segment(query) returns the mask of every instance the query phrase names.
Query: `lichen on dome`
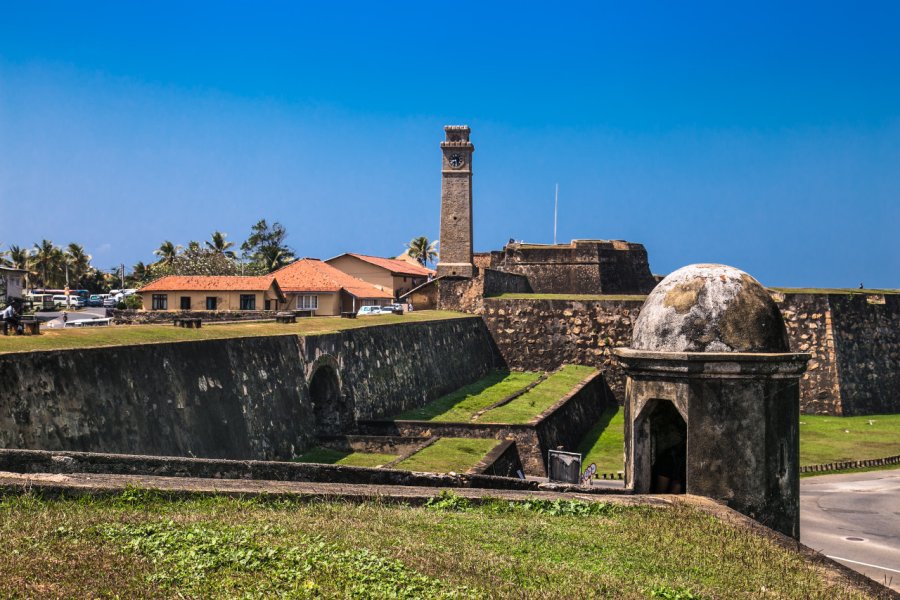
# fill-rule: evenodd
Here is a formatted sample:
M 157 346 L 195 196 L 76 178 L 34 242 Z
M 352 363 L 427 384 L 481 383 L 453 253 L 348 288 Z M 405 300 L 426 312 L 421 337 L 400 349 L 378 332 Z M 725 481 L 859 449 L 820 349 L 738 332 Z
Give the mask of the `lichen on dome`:
M 712 264 L 696 264 L 681 268 L 664 278 L 652 291 L 643 305 L 633 331 L 632 349 L 665 352 L 735 352 L 768 353 L 789 352 L 789 345 L 783 319 L 775 302 L 763 286 L 747 273 L 729 266 Z

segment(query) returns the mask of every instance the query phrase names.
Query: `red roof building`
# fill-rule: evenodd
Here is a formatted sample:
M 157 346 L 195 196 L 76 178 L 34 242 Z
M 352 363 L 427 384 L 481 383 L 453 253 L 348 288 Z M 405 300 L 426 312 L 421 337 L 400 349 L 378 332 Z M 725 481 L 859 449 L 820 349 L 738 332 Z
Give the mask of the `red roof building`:
M 391 295 L 392 298 L 398 298 L 403 294 L 427 281 L 434 275 L 434 271 L 418 264 L 414 264 L 402 259 L 377 257 L 352 253 L 345 253 L 327 260 L 326 263 L 352 277 L 362 280 Z
M 286 303 L 282 306 L 288 310 L 312 310 L 315 315 L 336 315 L 342 312 L 357 312 L 361 306 L 389 304 L 393 298 L 393 294 L 346 273 L 318 259 L 305 258 L 296 261 L 270 274 L 275 277 L 286 297 Z
M 273 310 L 277 308 L 277 304 L 286 300 L 278 283 L 272 275 L 247 277 L 241 276 L 181 276 L 171 275 L 159 278 L 138 290 L 142 297 L 144 310 Z

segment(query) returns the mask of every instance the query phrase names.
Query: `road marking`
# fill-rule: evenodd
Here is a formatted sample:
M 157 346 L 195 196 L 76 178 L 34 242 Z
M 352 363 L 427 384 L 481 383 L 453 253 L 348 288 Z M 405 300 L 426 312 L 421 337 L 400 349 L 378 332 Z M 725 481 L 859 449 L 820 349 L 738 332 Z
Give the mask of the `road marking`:
M 890 568 L 878 565 L 871 564 L 840 557 L 828 555 L 826 557 L 834 560 L 848 562 L 860 565 L 879 569 L 896 573 L 900 573 L 900 570 Z

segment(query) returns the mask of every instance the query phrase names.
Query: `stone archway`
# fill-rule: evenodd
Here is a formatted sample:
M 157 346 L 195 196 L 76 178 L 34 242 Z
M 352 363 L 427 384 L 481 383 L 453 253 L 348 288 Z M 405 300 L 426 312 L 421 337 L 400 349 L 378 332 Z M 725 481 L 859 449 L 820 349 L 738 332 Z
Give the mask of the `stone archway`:
M 316 434 L 320 436 L 339 435 L 350 432 L 355 421 L 353 407 L 342 392 L 337 370 L 331 364 L 321 364 L 314 370 L 309 382 L 309 394 L 313 409 L 316 425 Z
M 634 466 L 636 476 L 639 470 L 641 477 L 635 479 L 642 482 L 641 489 L 635 489 L 635 493 L 686 493 L 687 485 L 686 473 L 687 459 L 687 425 L 684 418 L 673 402 L 666 400 L 652 399 L 645 404 L 634 424 L 635 439 L 634 444 Z

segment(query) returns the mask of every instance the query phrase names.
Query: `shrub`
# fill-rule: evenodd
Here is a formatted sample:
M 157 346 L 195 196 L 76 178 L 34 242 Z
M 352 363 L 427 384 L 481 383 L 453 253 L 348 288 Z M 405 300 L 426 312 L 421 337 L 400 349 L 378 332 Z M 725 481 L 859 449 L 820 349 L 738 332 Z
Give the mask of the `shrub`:
M 125 297 L 124 302 L 119 304 L 124 304 L 124 308 L 133 309 L 138 309 L 142 308 L 142 300 L 139 295 L 133 294 Z

